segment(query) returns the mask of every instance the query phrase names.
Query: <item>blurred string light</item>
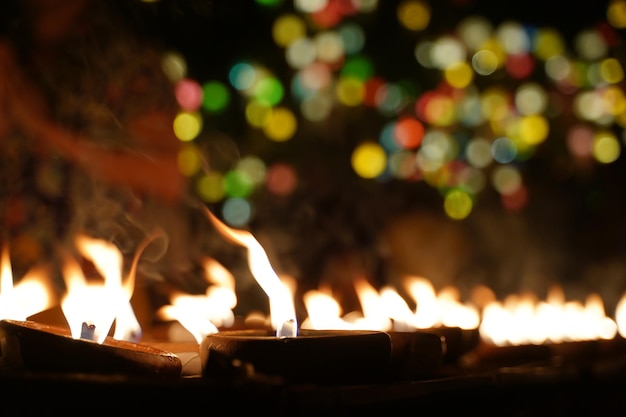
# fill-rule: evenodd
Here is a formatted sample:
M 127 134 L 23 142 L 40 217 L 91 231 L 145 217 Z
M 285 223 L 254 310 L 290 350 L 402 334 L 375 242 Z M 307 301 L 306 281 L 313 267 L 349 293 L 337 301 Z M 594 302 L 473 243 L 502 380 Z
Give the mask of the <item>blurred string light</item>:
M 180 139 L 190 143 L 203 129 L 201 114 L 223 112 L 235 98 L 242 101 L 246 123 L 275 145 L 297 138 L 301 123 L 323 124 L 338 109 L 372 108 L 385 119 L 378 132 L 361 139 L 348 162 L 357 176 L 378 181 L 396 180 L 423 181 L 439 190 L 443 197 L 443 207 L 448 217 L 460 220 L 470 215 L 479 194 L 489 185 L 500 195 L 503 207 L 512 211 L 524 209 L 529 197 L 523 174 L 524 164 L 547 140 L 562 140 L 572 160 L 609 164 L 619 159 L 626 136 L 626 96 L 623 89 L 624 71 L 621 59 L 611 55 L 619 40 L 615 31 L 626 28 L 626 0 L 609 1 L 605 23 L 583 29 L 569 41 L 555 27 L 536 27 L 509 19 L 496 25 L 481 15 L 465 16 L 454 29 L 441 34 L 430 32 L 431 22 L 439 18 L 426 0 L 405 0 L 397 3 L 396 24 L 416 39 L 414 50 L 393 52 L 412 54 L 415 62 L 437 81 L 423 86 L 423 80 L 412 80 L 419 90 L 401 81 L 388 79 L 376 70 L 376 62 L 366 53 L 368 20 L 358 18 L 376 13 L 379 5 L 377 0 L 294 0 L 284 9 L 285 0 L 256 0 L 257 5 L 277 14 L 269 30 L 275 45 L 283 51 L 291 79 L 282 79 L 263 63 L 243 59 L 230 67 L 227 85 L 212 80 L 200 86 L 187 79 L 184 61 L 172 54 L 163 66 L 179 84 L 177 91 L 182 106 L 176 130 Z M 250 196 L 261 186 L 274 195 L 286 196 L 297 190 L 297 169 L 283 161 L 268 165 L 251 155 L 225 172 L 202 172 L 198 191 L 207 202 L 229 202 L 231 220 L 243 224 L 254 216 Z M 188 176 L 198 172 L 198 159 L 190 149 L 182 159 Z

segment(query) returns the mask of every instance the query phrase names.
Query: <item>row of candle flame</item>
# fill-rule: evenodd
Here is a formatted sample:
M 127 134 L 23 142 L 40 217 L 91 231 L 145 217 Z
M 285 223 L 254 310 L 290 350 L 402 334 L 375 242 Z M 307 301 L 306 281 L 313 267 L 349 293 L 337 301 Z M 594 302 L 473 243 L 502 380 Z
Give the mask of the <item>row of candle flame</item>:
M 420 276 L 407 276 L 403 282 L 416 307 L 412 309 L 405 299 L 390 285 L 377 290 L 365 279 L 357 279 L 354 284 L 362 309 L 345 314 L 330 290 L 323 288 L 306 292 L 303 297 L 307 318 L 298 325 L 294 305 L 295 281 L 277 275 L 261 245 L 250 231 L 231 229 L 205 208 L 207 217 L 221 234 L 232 242 L 247 248 L 249 268 L 269 300 L 269 317 L 262 318 L 281 336 L 297 336 L 298 329 L 389 330 L 406 331 L 444 326 L 478 330 L 482 340 L 498 345 L 537 344 L 584 340 L 611 339 L 619 335 L 626 338 L 626 294 L 617 304 L 614 318 L 607 316 L 603 301 L 598 294 L 591 293 L 584 302 L 566 300 L 561 286 L 553 286 L 545 300 L 539 300 L 533 295 L 513 295 L 500 302 L 491 290 L 485 286 L 476 287 L 471 302 L 461 302 L 457 288 L 447 287 L 437 292 L 431 282 Z M 145 240 L 136 253 L 127 276 L 123 277 L 123 258 L 121 252 L 109 242 L 77 234 L 75 241 L 80 254 L 91 261 L 102 279 L 95 281 L 85 276 L 78 261 L 68 254 L 64 254 L 63 276 L 67 290 L 60 300 L 60 306 L 74 338 L 84 337 L 83 327 L 86 322 L 93 330 L 92 340 L 101 344 L 111 331 L 114 339 L 138 342 L 142 339 L 142 330 L 130 300 L 133 295 L 137 262 L 146 246 L 157 236 L 157 231 Z M 206 257 L 203 265 L 208 285 L 205 294 L 188 294 L 174 291 L 170 295 L 170 303 L 160 308 L 155 314 L 164 321 L 178 321 L 200 344 L 206 336 L 232 326 L 235 321 L 234 311 L 237 301 L 234 276 L 216 260 Z M 0 319 L 24 320 L 55 305 L 57 301 L 50 287 L 47 272 L 43 267 L 32 269 L 14 285 L 8 243 L 2 249 L 0 271 Z

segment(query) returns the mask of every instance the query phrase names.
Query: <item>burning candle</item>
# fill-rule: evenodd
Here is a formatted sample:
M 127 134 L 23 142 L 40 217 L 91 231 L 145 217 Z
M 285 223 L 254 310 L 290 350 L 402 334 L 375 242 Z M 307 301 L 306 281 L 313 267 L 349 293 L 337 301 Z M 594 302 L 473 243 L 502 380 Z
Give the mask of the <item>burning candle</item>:
M 252 274 L 268 297 L 272 327 L 277 330 L 277 337 L 288 336 L 296 336 L 298 327 L 292 295 L 287 286 L 283 283 L 274 270 L 264 249 L 252 234 L 244 230 L 232 229 L 222 222 L 207 208 L 203 205 L 204 213 L 220 234 L 234 243 L 247 248 L 248 252 L 248 261 Z
M 251 330 L 227 331 L 207 336 L 199 347 L 204 377 L 220 377 L 215 361 L 226 359 L 231 362 L 236 361 L 251 365 L 255 372 L 265 375 L 282 378 L 286 382 L 311 382 L 327 384 L 366 382 L 378 381 L 389 374 L 392 357 L 392 348 L 390 336 L 386 333 L 377 331 L 309 330 L 302 330 L 297 337 L 275 337 L 273 331 L 255 329 Z
M 253 329 L 247 330 L 225 331 L 207 336 L 199 347 L 203 376 L 211 378 L 223 377 L 224 369 L 228 369 L 222 362 L 246 364 L 261 375 L 277 377 L 286 382 L 328 384 L 361 384 L 415 378 L 433 377 L 439 372 L 445 353 L 445 338 L 439 334 L 428 332 L 385 332 L 373 330 L 324 330 L 300 329 L 297 337 L 275 337 L 272 330 Z

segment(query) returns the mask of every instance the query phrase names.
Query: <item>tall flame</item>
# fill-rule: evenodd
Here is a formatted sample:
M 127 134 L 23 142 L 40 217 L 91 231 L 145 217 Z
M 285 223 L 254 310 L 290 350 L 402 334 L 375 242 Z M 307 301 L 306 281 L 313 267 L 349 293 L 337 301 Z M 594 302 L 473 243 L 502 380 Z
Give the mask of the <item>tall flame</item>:
M 103 343 L 117 317 L 123 317 L 132 313 L 132 307 L 128 306 L 130 298 L 128 289 L 122 286 L 122 256 L 114 245 L 104 241 L 80 235 L 76 237 L 76 244 L 81 254 L 92 261 L 104 281 L 94 282 L 86 278 L 80 265 L 74 258 L 64 253 L 63 276 L 66 282 L 67 292 L 61 303 L 61 307 L 69 326 L 73 338 L 81 338 L 84 323 L 95 326 L 93 340 L 99 343 Z
M 76 246 L 81 255 L 92 262 L 95 268 L 104 281 L 95 282 L 86 279 L 78 262 L 66 252 L 62 252 L 64 258 L 63 275 L 68 291 L 60 304 L 69 326 L 73 338 L 81 338 L 84 323 L 95 326 L 93 340 L 99 343 L 103 343 L 115 321 L 115 330 L 112 338 L 120 340 L 137 341 L 141 339 L 142 331 L 130 301 L 134 291 L 136 270 L 139 257 L 148 244 L 161 235 L 162 231 L 157 230 L 146 237 L 137 249 L 129 273 L 125 280 L 122 276 L 123 266 L 123 256 L 117 247 L 109 242 L 79 234 L 75 238 Z
M 209 209 L 203 206 L 206 215 L 216 228 L 220 234 L 234 243 L 247 248 L 249 266 L 252 274 L 258 283 L 269 298 L 270 310 L 270 317 L 272 326 L 279 333 L 285 330 L 292 331 L 296 331 L 297 327 L 297 322 L 292 295 L 288 287 L 283 283 L 274 270 L 263 247 L 250 232 L 242 230 L 236 230 L 229 227 L 218 219 Z

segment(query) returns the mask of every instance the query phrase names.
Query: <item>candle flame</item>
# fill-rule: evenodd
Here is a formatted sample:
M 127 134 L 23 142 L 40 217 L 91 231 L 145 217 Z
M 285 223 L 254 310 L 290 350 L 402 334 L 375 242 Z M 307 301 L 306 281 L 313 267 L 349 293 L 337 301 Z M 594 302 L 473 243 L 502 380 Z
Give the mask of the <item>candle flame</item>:
M 29 317 L 53 306 L 56 301 L 49 281 L 49 272 L 47 266 L 39 266 L 33 267 L 14 285 L 14 280 L 10 258 L 9 244 L 4 242 L 0 256 L 0 319 L 25 320 Z
M 179 292 L 173 292 L 170 297 L 170 305 L 163 306 L 157 311 L 157 315 L 164 319 L 177 320 L 194 338 L 200 344 L 207 335 L 217 333 L 219 327 L 231 327 L 234 323 L 234 315 L 233 310 L 237 303 L 234 278 L 230 272 L 216 260 L 211 258 L 207 258 L 203 261 L 205 273 L 205 278 L 210 285 L 207 288 L 205 294 L 192 295 Z
M 142 331 L 130 301 L 134 291 L 136 269 L 140 255 L 149 243 L 160 236 L 161 232 L 157 230 L 146 237 L 137 249 L 128 276 L 123 280 L 123 256 L 117 247 L 110 242 L 80 234 L 75 237 L 75 244 L 80 254 L 92 263 L 103 280 L 95 281 L 86 278 L 78 262 L 66 251 L 62 251 L 64 262 L 62 270 L 67 289 L 67 292 L 61 303 L 61 307 L 69 326 L 73 338 L 81 338 L 84 323 L 95 326 L 92 339 L 99 343 L 103 343 L 115 322 L 114 339 L 137 342 L 141 339 Z
M 248 254 L 248 261 L 251 272 L 256 280 L 268 297 L 270 306 L 270 316 L 272 327 L 277 330 L 284 329 L 284 323 L 297 323 L 292 294 L 289 288 L 279 277 L 274 270 L 265 251 L 261 245 L 249 231 L 232 229 L 222 222 L 207 208 L 203 206 L 206 215 L 221 235 L 228 239 L 233 243 L 247 248 Z M 297 329 L 297 324 L 294 326 L 290 325 L 288 328 Z

